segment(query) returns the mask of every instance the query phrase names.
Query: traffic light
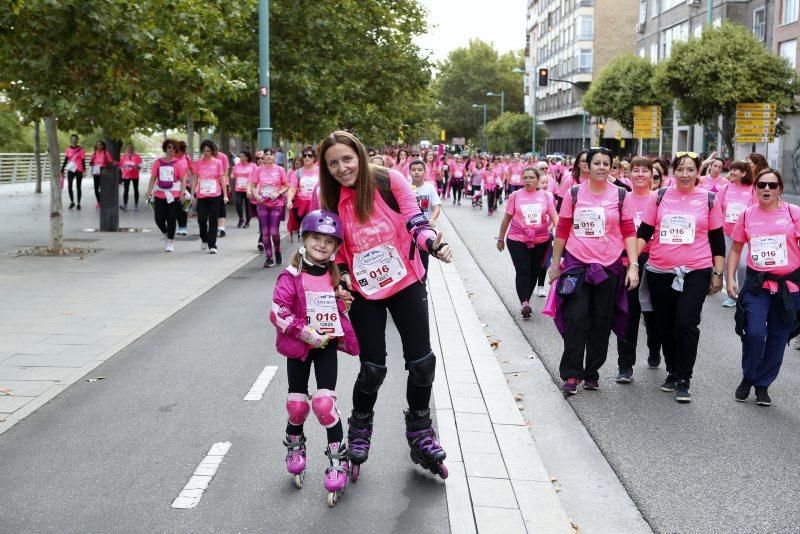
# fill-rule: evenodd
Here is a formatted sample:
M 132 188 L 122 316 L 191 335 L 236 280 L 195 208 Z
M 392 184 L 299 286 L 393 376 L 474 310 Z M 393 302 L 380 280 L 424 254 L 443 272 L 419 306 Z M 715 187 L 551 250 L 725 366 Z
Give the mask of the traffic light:
M 540 68 L 538 71 L 538 86 L 543 87 L 548 85 L 549 69 L 547 68 Z

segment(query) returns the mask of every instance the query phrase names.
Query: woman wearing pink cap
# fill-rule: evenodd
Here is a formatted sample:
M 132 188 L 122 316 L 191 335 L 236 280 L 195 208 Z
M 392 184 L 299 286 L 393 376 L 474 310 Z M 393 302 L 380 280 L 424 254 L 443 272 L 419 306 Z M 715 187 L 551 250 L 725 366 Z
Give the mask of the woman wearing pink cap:
M 736 400 L 744 403 L 755 386 L 756 403 L 761 406 L 771 406 L 768 388 L 777 377 L 781 366 L 785 348 L 789 340 L 798 334 L 798 312 L 800 308 L 800 248 L 797 241 L 800 236 L 800 208 L 780 200 L 784 182 L 779 172 L 769 167 L 760 171 L 756 179 L 757 204 L 746 209 L 736 222 L 732 235 L 734 242 L 727 261 L 727 290 L 730 297 L 737 300 L 736 329 L 742 340 L 742 362 L 743 378 L 735 393 Z M 747 274 L 740 291 L 736 276 L 737 266 L 745 243 L 750 247 L 747 263 Z
M 559 369 L 563 383 L 562 390 L 565 395 L 575 395 L 582 380 L 586 390 L 599 390 L 599 371 L 607 357 L 610 332 L 623 336 L 627 323 L 627 289 L 634 289 L 639 281 L 637 262 L 631 261 L 626 271 L 622 259 L 623 250 L 627 252 L 629 258 L 636 258 L 636 239 L 631 202 L 624 190 L 607 181 L 612 162 L 612 151 L 603 147 L 594 147 L 586 153 L 589 171 L 588 179 L 567 191 L 560 210 L 549 276 L 550 283 L 556 282 L 557 303 L 555 323 L 564 340 L 564 348 Z

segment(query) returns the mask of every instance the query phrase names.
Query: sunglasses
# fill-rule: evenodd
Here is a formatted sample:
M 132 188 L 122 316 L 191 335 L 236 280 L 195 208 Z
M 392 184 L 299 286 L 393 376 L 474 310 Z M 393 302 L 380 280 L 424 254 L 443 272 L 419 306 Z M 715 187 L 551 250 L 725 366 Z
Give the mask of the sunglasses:
M 301 155 L 305 158 L 313 158 L 314 156 L 314 154 L 310 153 L 305 153 Z
M 696 159 L 700 156 L 695 152 L 679 151 L 681 152 L 676 152 L 675 157 L 677 158 L 681 158 L 687 156 L 692 159 Z
M 169 149 L 173 149 L 177 148 L 173 145 L 167 145 L 166 147 L 167 151 Z
M 757 182 L 755 186 L 759 189 L 764 189 L 768 187 L 769 187 L 770 190 L 777 190 L 779 187 L 779 183 L 775 182 Z
M 591 147 L 590 150 L 593 151 L 597 151 L 603 154 L 607 154 L 608 155 L 612 154 L 611 150 L 605 147 L 601 147 L 597 146 L 598 147 Z

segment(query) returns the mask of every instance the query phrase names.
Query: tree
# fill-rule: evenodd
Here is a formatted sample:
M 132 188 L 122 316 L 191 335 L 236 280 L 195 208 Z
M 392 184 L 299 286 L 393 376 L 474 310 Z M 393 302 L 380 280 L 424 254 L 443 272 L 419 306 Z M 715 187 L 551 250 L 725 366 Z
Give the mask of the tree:
M 772 54 L 743 26 L 725 21 L 718 29 L 705 29 L 700 39 L 692 38 L 686 43 L 673 43 L 670 57 L 658 65 L 652 86 L 657 90 L 661 89 L 670 97 L 677 99 L 683 122 L 692 123 L 713 123 L 719 130 L 730 154 L 734 154 L 735 115 L 737 103 L 758 102 L 769 102 L 777 104 L 779 112 L 790 108 L 794 102 L 794 96 L 798 91 L 798 79 L 795 71 L 786 60 Z M 717 119 L 721 115 L 722 127 L 717 126 Z
M 439 73 L 432 87 L 433 94 L 437 104 L 434 117 L 449 134 L 461 137 L 477 137 L 482 124 L 482 115 L 471 105 L 487 103 L 490 118 L 499 116 L 501 99 L 496 97 L 487 97 L 486 92 L 505 93 L 505 111 L 522 111 L 524 106 L 523 83 L 522 74 L 516 73 L 512 69 L 522 67 L 524 63 L 523 51 L 509 52 L 500 56 L 492 44 L 477 39 L 470 41 L 469 46 L 451 51 L 446 60 L 439 65 Z
M 530 152 L 532 139 L 532 120 L 529 114 L 507 112 L 488 123 L 485 131 L 488 150 L 493 153 L 523 153 Z M 537 150 L 541 150 L 547 137 L 547 132 L 541 125 L 537 125 Z
M 662 93 L 658 93 L 653 89 L 652 80 L 655 73 L 655 67 L 646 59 L 631 54 L 619 56 L 610 62 L 593 82 L 583 98 L 583 104 L 586 111 L 595 116 L 609 117 L 620 123 L 626 129 L 632 132 L 634 106 L 645 105 L 658 105 L 665 106 L 669 104 L 670 99 Z

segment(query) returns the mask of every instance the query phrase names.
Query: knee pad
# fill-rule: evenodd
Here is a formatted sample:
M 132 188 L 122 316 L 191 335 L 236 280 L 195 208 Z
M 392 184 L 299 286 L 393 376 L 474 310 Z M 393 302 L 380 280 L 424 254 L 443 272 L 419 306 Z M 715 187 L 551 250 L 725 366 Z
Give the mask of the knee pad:
M 330 428 L 334 426 L 340 419 L 336 402 L 336 392 L 331 390 L 321 389 L 315 392 L 312 399 L 312 408 L 315 415 L 323 427 Z
M 423 387 L 431 386 L 435 377 L 436 356 L 431 352 L 421 358 L 409 362 L 405 365 L 409 372 L 409 379 L 412 384 Z
M 387 367 L 369 362 L 362 362 L 360 371 L 355 384 L 357 389 L 362 392 L 369 394 L 376 394 L 384 380 L 387 372 Z
M 297 426 L 302 425 L 305 421 L 310 410 L 307 394 L 298 393 L 289 393 L 286 404 L 286 408 L 288 415 L 288 420 L 290 424 Z

